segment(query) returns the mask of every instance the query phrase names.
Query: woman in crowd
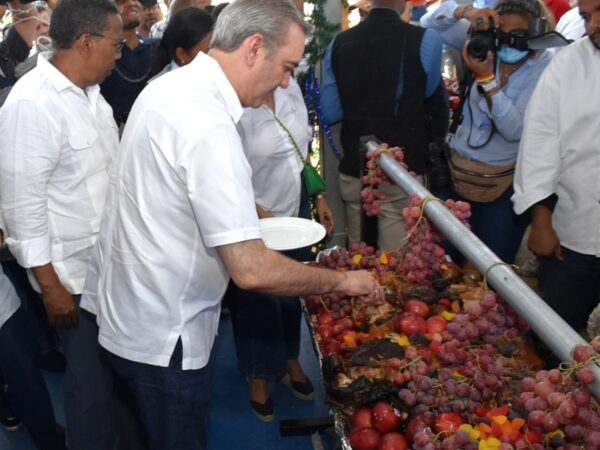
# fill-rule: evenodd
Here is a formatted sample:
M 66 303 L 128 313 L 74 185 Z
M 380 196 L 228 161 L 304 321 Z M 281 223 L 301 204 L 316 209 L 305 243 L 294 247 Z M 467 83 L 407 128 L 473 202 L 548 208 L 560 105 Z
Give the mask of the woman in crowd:
M 165 30 L 159 45 L 156 50 L 153 60 L 152 72 L 155 78 L 161 75 L 191 62 L 200 51 L 207 53 L 214 26 L 214 20 L 211 14 L 201 8 L 189 7 L 179 11 L 170 19 L 169 24 Z
M 280 87 L 258 108 L 246 108 L 240 123 L 243 133 L 244 147 L 253 172 L 253 181 L 257 211 L 260 218 L 276 216 L 291 216 L 311 219 L 309 200 L 301 174 L 308 155 L 308 147 L 311 136 L 305 103 L 298 85 L 292 78 L 288 87 L 284 89 Z M 291 388 L 294 395 L 305 400 L 314 399 L 314 390 L 310 380 L 306 377 L 298 360 L 301 325 L 301 308 L 297 298 L 279 297 L 234 289 L 229 291 L 230 307 L 240 370 L 246 376 L 249 386 L 251 407 L 256 416 L 263 421 L 273 420 L 273 405 L 269 395 L 268 382 L 282 379 Z M 320 221 L 329 233 L 333 230 L 334 220 L 325 196 L 321 193 L 313 199 Z M 310 247 L 285 253 L 297 260 L 307 262 L 310 258 Z
M 551 17 L 542 0 L 500 0 L 493 9 L 474 7 L 470 5 L 459 5 L 453 0 L 448 0 L 421 20 L 422 25 L 438 30 L 448 45 L 462 49 L 464 62 L 474 76 L 474 81 L 467 86 L 458 127 L 449 144 L 451 149 L 451 165 L 454 182 L 453 198 L 464 198 L 472 204 L 471 230 L 505 262 L 513 263 L 529 218 L 514 214 L 510 198 L 513 193 L 512 182 L 523 124 L 525 108 L 538 80 L 551 58 L 550 52 L 515 48 L 516 42 L 539 32 L 539 25 L 544 24 L 548 29 Z M 469 26 L 473 32 L 488 31 L 504 37 L 502 47 L 488 51 L 481 43 L 481 37 L 473 35 L 469 42 Z

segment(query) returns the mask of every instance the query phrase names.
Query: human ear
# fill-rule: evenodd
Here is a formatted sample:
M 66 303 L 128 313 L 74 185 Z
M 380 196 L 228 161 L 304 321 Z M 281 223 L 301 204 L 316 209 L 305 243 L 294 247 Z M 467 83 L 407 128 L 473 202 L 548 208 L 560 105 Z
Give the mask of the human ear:
M 176 47 L 175 52 L 175 60 L 178 65 L 183 66 L 189 63 L 185 50 L 181 47 Z
M 258 59 L 261 52 L 264 48 L 264 37 L 260 33 L 256 33 L 247 38 L 248 48 L 247 57 L 249 64 L 254 65 Z

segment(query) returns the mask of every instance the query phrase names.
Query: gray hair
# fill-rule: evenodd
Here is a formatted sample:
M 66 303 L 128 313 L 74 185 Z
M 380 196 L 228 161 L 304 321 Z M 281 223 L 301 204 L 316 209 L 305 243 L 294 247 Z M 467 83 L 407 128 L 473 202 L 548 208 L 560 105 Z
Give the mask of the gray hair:
M 299 25 L 306 34 L 310 33 L 311 27 L 304 19 L 302 15 L 294 5 L 288 0 L 235 0 L 222 11 L 217 20 L 211 41 L 210 47 L 229 53 L 236 50 L 246 38 L 256 33 L 261 34 L 264 38 L 267 56 L 271 55 L 284 44 L 290 24 L 294 22 Z
M 114 2 L 110 0 L 61 0 L 53 13 L 49 32 L 54 48 L 61 49 L 70 49 L 80 36 L 85 33 L 102 33 L 108 28 L 109 24 L 108 19 L 110 15 L 119 15 L 119 12 Z

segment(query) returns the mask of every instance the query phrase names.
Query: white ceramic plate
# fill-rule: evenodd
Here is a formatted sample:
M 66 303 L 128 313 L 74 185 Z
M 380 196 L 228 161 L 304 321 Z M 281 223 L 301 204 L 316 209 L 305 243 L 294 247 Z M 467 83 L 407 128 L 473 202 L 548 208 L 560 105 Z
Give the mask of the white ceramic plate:
M 261 236 L 266 246 L 271 249 L 280 251 L 301 248 L 317 243 L 325 237 L 326 231 L 322 225 L 316 222 L 302 218 L 286 217 L 271 217 L 269 218 L 260 219 L 260 224 Z

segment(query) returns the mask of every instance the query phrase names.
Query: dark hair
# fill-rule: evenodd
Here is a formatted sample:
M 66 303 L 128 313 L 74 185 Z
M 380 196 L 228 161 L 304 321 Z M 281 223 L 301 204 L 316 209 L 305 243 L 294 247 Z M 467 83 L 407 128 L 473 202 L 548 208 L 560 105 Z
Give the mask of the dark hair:
M 192 48 L 206 36 L 214 27 L 214 21 L 210 13 L 201 8 L 193 7 L 188 7 L 177 12 L 174 16 L 170 18 L 169 23 L 164 32 L 159 46 L 157 48 L 154 55 L 152 74 L 158 73 L 175 58 L 175 52 L 178 47 L 188 50 Z
M 103 33 L 108 27 L 108 15 L 119 15 L 119 12 L 114 2 L 110 0 L 61 0 L 53 13 L 49 31 L 54 47 L 60 49 L 69 49 L 82 34 L 87 33 Z
M 229 5 L 229 2 L 224 2 L 226 3 L 221 3 L 215 6 L 211 13 L 216 21 L 221 12 Z

